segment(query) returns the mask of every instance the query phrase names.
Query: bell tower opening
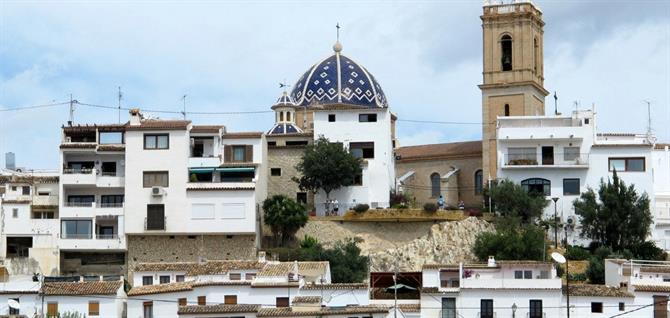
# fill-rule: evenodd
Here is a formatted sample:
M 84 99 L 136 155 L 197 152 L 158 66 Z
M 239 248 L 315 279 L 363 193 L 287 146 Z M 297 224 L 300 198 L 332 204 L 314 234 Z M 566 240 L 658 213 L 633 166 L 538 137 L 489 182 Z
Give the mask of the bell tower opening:
M 482 21 L 483 43 L 483 83 L 478 86 L 482 92 L 482 153 L 483 176 L 485 180 L 497 178 L 497 156 L 496 129 L 498 116 L 533 116 L 544 115 L 544 101 L 549 92 L 543 87 L 543 23 L 541 10 L 529 1 L 511 1 L 511 3 L 499 3 L 491 4 L 487 1 L 483 8 Z

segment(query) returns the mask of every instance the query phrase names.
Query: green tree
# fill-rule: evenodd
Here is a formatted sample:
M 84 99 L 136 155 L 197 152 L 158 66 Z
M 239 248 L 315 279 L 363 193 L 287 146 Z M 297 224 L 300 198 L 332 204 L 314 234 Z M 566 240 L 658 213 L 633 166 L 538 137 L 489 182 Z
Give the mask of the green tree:
M 533 222 L 542 215 L 544 209 L 548 203 L 543 194 L 535 192 L 529 192 L 524 189 L 520 185 L 508 180 L 503 180 L 491 188 L 490 194 L 495 206 L 495 210 L 503 217 L 517 219 L 522 223 L 527 224 Z
M 544 250 L 544 229 L 538 226 L 530 224 L 524 224 L 515 228 L 511 227 L 497 228 L 497 232 L 486 232 L 480 233 L 477 237 L 473 248 L 473 252 L 479 260 L 484 261 L 490 256 L 494 256 L 496 259 L 505 260 L 543 260 Z
M 589 265 L 586 271 L 586 275 L 589 280 L 590 284 L 604 284 L 605 280 L 604 259 L 610 256 L 613 252 L 611 248 L 607 247 L 600 247 L 595 250 L 593 255 L 589 259 Z
M 283 195 L 275 195 L 263 201 L 264 221 L 271 229 L 275 237 L 279 238 L 282 245 L 286 244 L 288 240 L 292 238 L 296 232 L 306 224 L 308 217 L 304 206 L 294 200 Z
M 646 193 L 638 195 L 633 185 L 627 186 L 617 175 L 615 170 L 612 180 L 608 180 L 606 184 L 602 179 L 596 199 L 596 193 L 590 188 L 574 202 L 575 213 L 580 216 L 582 229 L 580 235 L 597 242 L 601 245 L 610 247 L 615 251 L 632 248 L 645 242 L 650 232 L 650 225 L 653 223 L 649 205 L 650 201 Z
M 321 136 L 311 145 L 307 146 L 302 158 L 296 167 L 301 176 L 292 178 L 299 186 L 301 190 L 315 193 L 323 189 L 328 199 L 331 192 L 345 186 L 353 185 L 355 177 L 361 171 L 361 159 L 354 156 L 345 149 L 341 143 L 332 143 L 326 138 Z
M 332 248 L 325 248 L 313 238 L 307 236 L 301 243 L 299 249 L 293 250 L 280 256 L 285 261 L 291 261 L 295 260 L 306 261 L 327 261 L 330 263 L 331 277 L 332 282 L 337 283 L 352 283 L 363 282 L 368 276 L 368 257 L 360 255 L 361 251 L 357 245 L 358 241 L 351 239 L 336 242 Z

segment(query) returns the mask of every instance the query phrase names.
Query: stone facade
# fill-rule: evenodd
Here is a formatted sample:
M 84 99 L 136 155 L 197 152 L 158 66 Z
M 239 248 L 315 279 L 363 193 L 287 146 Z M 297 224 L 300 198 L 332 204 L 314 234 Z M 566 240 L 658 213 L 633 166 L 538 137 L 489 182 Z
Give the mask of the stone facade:
M 305 146 L 283 146 L 278 144 L 277 146 L 268 146 L 268 155 L 268 197 L 278 194 L 284 195 L 295 200 L 298 200 L 298 193 L 304 193 L 307 199 L 307 209 L 312 210 L 314 206 L 314 199 L 313 194 L 309 192 L 301 191 L 296 183 L 291 178 L 299 175 L 295 167 L 300 161 L 305 150 Z M 273 169 L 279 169 L 279 175 L 272 175 Z
M 244 260 L 256 258 L 256 240 L 255 235 L 195 235 L 191 236 L 183 235 L 128 235 L 127 240 L 128 247 L 127 258 L 128 269 L 131 274 L 136 264 L 143 262 L 193 262 L 198 261 L 200 257 L 210 260 Z

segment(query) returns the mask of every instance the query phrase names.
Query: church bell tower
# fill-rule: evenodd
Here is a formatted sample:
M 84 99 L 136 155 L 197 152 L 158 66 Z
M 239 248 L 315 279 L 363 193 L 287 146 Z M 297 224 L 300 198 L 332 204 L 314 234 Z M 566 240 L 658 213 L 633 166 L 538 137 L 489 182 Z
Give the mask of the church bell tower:
M 478 85 L 482 92 L 482 120 L 483 124 L 482 143 L 482 152 L 483 178 L 496 179 L 498 160 L 496 142 L 497 116 L 531 116 L 544 115 L 544 101 L 548 93 L 543 86 L 543 26 L 542 13 L 531 1 L 513 0 L 509 3 L 491 3 L 487 0 L 483 7 L 482 23 L 483 35 L 483 84 Z

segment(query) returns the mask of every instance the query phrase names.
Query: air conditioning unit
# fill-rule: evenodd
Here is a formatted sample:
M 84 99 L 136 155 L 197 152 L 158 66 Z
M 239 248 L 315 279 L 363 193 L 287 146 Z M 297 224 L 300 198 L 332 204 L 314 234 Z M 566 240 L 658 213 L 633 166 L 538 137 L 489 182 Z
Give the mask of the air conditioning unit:
M 151 191 L 152 195 L 152 196 L 157 197 L 162 197 L 164 195 L 164 191 L 162 187 L 154 186 Z

